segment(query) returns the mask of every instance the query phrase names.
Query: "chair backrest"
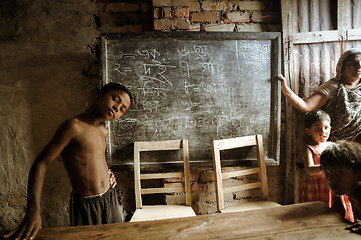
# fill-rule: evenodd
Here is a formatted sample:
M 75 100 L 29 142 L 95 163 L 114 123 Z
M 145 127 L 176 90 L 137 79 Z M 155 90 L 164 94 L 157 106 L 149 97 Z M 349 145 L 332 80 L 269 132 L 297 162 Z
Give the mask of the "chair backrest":
M 253 135 L 251 136 L 239 137 L 227 139 L 215 140 L 212 141 L 212 145 L 213 165 L 215 176 L 217 207 L 218 212 L 224 209 L 224 193 L 229 193 L 259 188 L 261 192 L 262 199 L 268 199 L 268 187 L 264 152 L 263 145 L 262 135 Z M 234 149 L 249 146 L 255 146 L 256 148 L 257 161 L 258 165 L 257 167 L 250 168 L 242 170 L 229 172 L 222 172 L 221 167 L 221 158 L 220 160 L 222 150 Z M 252 174 L 259 174 L 259 180 L 255 182 L 227 188 L 223 187 L 223 180 L 241 176 L 251 175 Z
M 151 141 L 145 142 L 134 142 L 134 170 L 135 192 L 136 208 L 141 210 L 142 206 L 142 194 L 169 193 L 185 193 L 186 201 L 186 205 L 190 207 L 191 203 L 190 176 L 189 160 L 188 139 L 181 139 L 179 140 Z M 140 153 L 148 151 L 164 151 L 168 150 L 182 150 L 183 159 L 183 163 L 184 167 L 182 172 L 154 173 L 141 173 L 140 168 Z M 164 179 L 167 178 L 183 178 L 183 186 L 177 187 L 168 187 L 166 186 L 158 188 L 143 188 L 142 190 L 141 180 L 148 179 Z

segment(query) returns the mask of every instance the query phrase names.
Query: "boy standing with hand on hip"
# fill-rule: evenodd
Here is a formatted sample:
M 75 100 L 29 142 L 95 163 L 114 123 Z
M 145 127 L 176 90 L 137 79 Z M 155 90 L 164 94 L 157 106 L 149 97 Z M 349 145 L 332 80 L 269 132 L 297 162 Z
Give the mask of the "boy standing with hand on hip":
M 40 202 L 45 173 L 49 164 L 53 162 L 60 153 L 72 187 L 70 210 L 71 225 L 86 225 L 101 224 L 121 222 L 121 218 L 118 201 L 115 189 L 111 186 L 111 182 L 105 157 L 106 139 L 108 132 L 105 127 L 100 124 L 104 121 L 111 121 L 119 119 L 129 108 L 131 104 L 131 95 L 125 87 L 116 83 L 107 83 L 100 91 L 94 102 L 89 109 L 78 115 L 63 122 L 56 132 L 54 136 L 35 160 L 30 170 L 28 182 L 28 197 L 26 213 L 19 227 L 3 237 L 7 238 L 12 236 L 18 239 L 33 239 L 41 227 L 41 215 Z

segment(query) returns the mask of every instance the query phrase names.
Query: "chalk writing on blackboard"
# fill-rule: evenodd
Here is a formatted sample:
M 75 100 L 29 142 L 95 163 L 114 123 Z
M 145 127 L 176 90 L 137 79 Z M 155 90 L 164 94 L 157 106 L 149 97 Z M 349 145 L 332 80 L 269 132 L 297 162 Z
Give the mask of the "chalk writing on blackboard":
M 185 138 L 189 140 L 190 162 L 211 162 L 211 140 L 257 134 L 263 134 L 267 159 L 279 162 L 279 148 L 280 102 L 279 83 L 274 78 L 279 71 L 279 33 L 261 34 L 255 33 L 241 34 L 217 33 L 211 34 L 169 33 L 155 34 L 145 34 L 108 35 L 103 37 L 103 82 L 120 82 L 129 88 L 133 95 L 134 100 L 132 106 L 122 118 L 109 124 L 109 139 L 111 164 L 132 163 L 132 145 L 134 141 L 164 140 Z

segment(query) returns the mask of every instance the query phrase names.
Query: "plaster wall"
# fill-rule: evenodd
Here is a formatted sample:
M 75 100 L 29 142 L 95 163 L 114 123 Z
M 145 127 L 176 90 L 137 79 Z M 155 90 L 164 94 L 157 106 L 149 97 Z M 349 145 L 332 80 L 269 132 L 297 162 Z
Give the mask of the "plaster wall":
M 41 0 L 1 0 L 0 5 L 0 158 L 0 231 L 7 230 L 17 226 L 23 215 L 26 207 L 27 183 L 28 172 L 34 159 L 53 135 L 62 121 L 83 111 L 93 98 L 93 91 L 99 82 L 97 78 L 90 78 L 81 73 L 88 68 L 91 55 L 88 46 L 94 42 L 94 27 L 92 13 L 95 4 L 89 0 L 57 0 L 53 1 Z M 43 189 L 42 206 L 43 226 L 55 226 L 68 225 L 68 195 L 71 190 L 70 185 L 60 159 L 57 159 L 49 168 L 46 174 Z
M 83 111 L 93 100 L 93 90 L 99 85 L 99 60 L 96 55 L 99 33 L 144 32 L 156 27 L 154 19 L 161 22 L 171 22 L 168 28 L 152 30 L 167 31 L 173 29 L 192 31 L 280 31 L 280 20 L 272 16 L 280 15 L 279 1 L 264 0 L 255 2 L 231 0 L 216 1 L 200 0 L 182 1 L 132 0 L 0 0 L 0 177 L 0 232 L 16 227 L 24 215 L 27 192 L 27 179 L 30 167 L 35 158 L 50 139 L 62 121 Z M 45 177 L 42 199 L 42 214 L 43 226 L 68 226 L 68 199 L 71 188 L 61 161 L 57 159 L 49 168 Z M 194 180 L 192 191 L 193 206 L 199 214 L 214 213 L 215 203 L 212 173 L 209 169 L 194 169 L 192 173 Z M 124 209 L 131 212 L 134 208 L 133 172 L 122 169 L 116 172 L 119 192 Z M 277 202 L 282 198 L 282 184 L 278 183 L 282 178 L 281 166 L 271 169 L 270 192 Z M 217 17 L 216 23 L 193 18 L 189 14 L 212 10 Z M 159 8 L 175 12 L 172 16 L 164 15 L 162 20 L 157 14 Z M 175 2 L 181 6 L 173 6 Z M 181 25 L 174 26 L 174 22 Z

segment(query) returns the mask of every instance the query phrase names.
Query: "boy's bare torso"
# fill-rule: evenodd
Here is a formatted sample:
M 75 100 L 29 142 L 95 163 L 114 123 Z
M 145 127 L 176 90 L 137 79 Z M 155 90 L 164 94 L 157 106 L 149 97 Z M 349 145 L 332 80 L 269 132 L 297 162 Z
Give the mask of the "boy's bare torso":
M 65 167 L 72 186 L 73 194 L 80 197 L 97 195 L 105 192 L 109 187 L 109 178 L 108 167 L 105 159 L 105 155 L 107 131 L 103 126 L 99 125 L 95 126 L 87 123 L 76 118 L 66 120 L 72 125 L 71 130 L 73 133 L 74 137 L 63 150 L 61 153 L 63 161 Z

